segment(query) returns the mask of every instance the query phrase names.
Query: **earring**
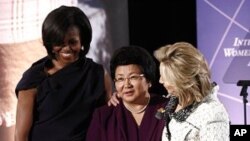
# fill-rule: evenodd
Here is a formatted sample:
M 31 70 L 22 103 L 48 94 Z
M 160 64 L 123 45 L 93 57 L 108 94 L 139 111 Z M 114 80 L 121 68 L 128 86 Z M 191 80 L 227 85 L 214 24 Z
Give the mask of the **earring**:
M 84 50 L 84 46 L 82 46 L 81 48 L 82 52 Z
M 151 82 L 150 84 L 149 82 L 149 89 L 152 85 Z

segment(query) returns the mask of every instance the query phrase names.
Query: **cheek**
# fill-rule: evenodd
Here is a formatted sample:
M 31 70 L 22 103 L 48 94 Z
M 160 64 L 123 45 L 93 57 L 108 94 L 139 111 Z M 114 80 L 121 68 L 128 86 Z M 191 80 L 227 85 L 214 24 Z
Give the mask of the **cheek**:
M 168 91 L 168 84 L 167 86 L 164 82 L 163 85 Z
M 122 87 L 120 86 L 115 85 L 115 88 L 117 92 L 121 92 L 122 91 Z
M 167 89 L 168 93 L 173 93 L 174 92 L 174 88 L 171 86 L 169 85 L 165 85 L 163 86 Z
M 75 52 L 78 52 L 79 53 L 81 49 L 81 46 L 80 45 L 76 45 L 76 46 L 70 48 Z
M 59 47 L 53 47 L 52 51 L 53 53 L 57 53 L 63 48 Z
M 137 92 L 138 93 L 143 93 L 147 91 L 148 91 L 149 87 L 149 84 L 146 82 L 141 82 L 143 83 L 136 84 L 135 83 L 134 88 Z

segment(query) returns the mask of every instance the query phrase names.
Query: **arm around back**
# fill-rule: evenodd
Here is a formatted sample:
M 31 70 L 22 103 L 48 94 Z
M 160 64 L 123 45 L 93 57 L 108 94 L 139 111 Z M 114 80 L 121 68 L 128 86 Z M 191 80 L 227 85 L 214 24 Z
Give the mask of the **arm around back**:
M 106 100 L 108 102 L 112 95 L 112 81 L 110 76 L 108 72 L 106 71 L 108 70 L 104 70 L 104 78 L 105 90 L 107 95 Z

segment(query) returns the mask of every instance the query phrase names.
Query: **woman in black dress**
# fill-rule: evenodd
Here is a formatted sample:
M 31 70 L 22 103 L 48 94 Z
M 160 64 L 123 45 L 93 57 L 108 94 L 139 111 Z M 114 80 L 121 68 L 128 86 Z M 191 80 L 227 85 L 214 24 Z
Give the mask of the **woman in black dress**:
M 15 140 L 18 141 L 84 141 L 87 129 L 93 112 L 96 107 L 106 104 L 112 89 L 110 76 L 106 72 L 102 66 L 85 57 L 90 47 L 90 43 L 92 38 L 92 31 L 90 23 L 86 15 L 78 7 L 72 7 L 62 6 L 49 13 L 44 22 L 42 28 L 42 36 L 43 42 L 48 54 L 47 56 L 33 63 L 31 67 L 26 71 L 24 73 L 16 88 L 16 93 L 18 98 Z

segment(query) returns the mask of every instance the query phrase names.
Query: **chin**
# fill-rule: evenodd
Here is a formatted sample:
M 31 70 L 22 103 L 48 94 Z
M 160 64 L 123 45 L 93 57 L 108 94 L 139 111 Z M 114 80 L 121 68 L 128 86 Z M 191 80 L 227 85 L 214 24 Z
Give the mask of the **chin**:
M 72 63 L 78 60 L 78 57 L 66 57 L 68 58 L 65 57 L 61 59 L 65 61 L 64 62 Z
M 124 101 L 130 103 L 134 101 L 136 99 L 133 97 L 128 97 L 126 96 L 122 98 L 123 100 Z

